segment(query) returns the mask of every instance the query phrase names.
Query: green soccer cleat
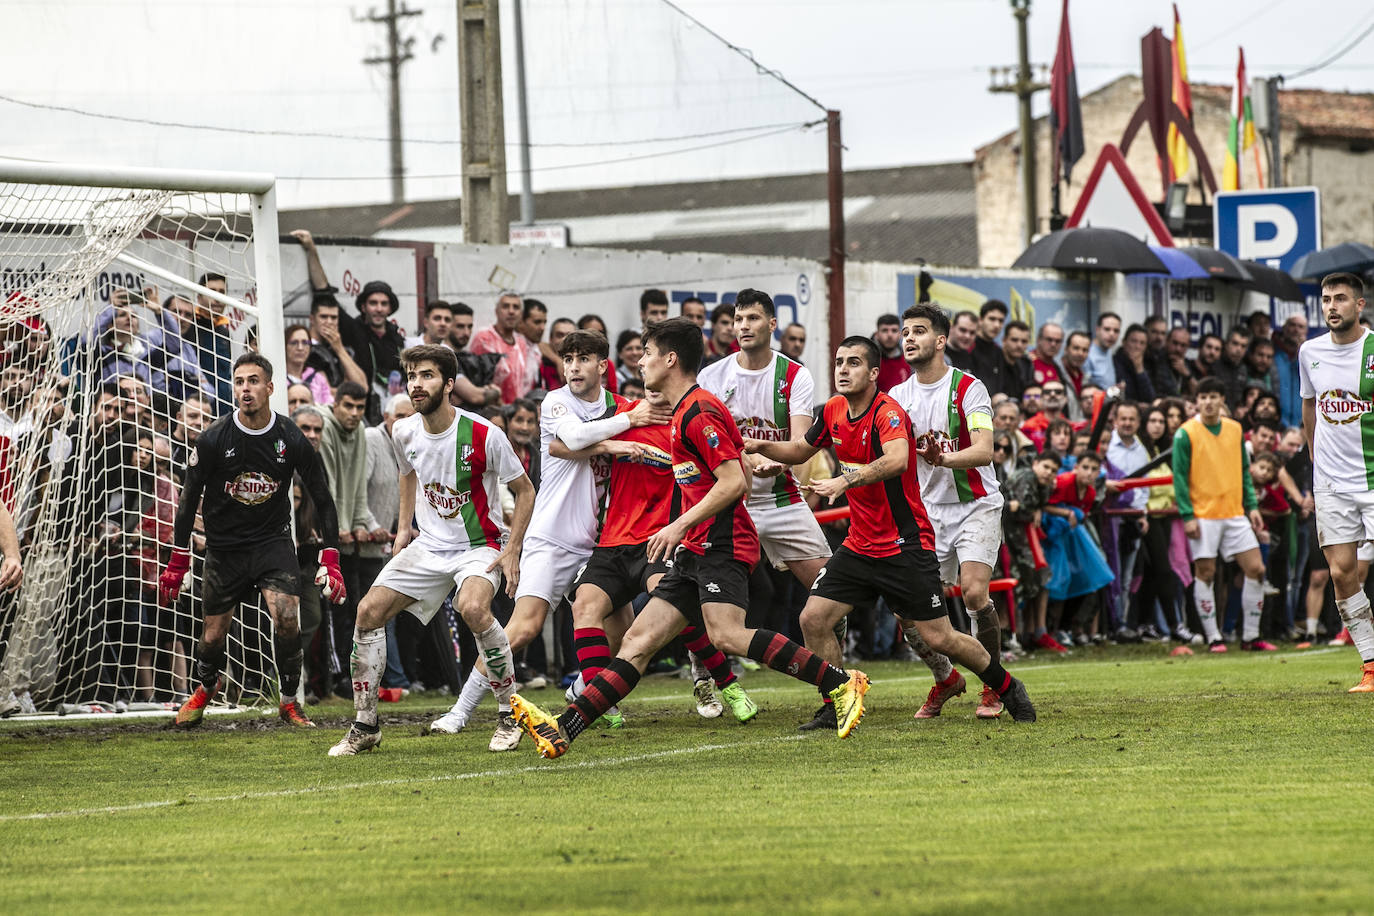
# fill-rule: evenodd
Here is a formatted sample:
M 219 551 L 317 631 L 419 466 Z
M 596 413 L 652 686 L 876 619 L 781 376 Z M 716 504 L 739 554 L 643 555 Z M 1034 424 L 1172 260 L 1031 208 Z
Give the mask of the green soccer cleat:
M 530 736 L 542 757 L 552 759 L 560 756 L 567 752 L 571 742 L 559 726 L 557 719 L 523 698 L 518 693 L 511 697 L 512 714 L 524 732 Z
M 864 697 L 869 688 L 869 679 L 862 671 L 852 670 L 848 680 L 830 693 L 834 706 L 838 736 L 843 739 L 848 737 L 864 716 Z
M 607 712 L 597 719 L 595 726 L 607 729 L 623 729 L 625 726 L 625 720 L 623 714 L 616 712 Z
M 758 707 L 747 694 L 741 685 L 736 682 L 722 688 L 720 695 L 725 704 L 729 706 L 732 712 L 739 722 L 744 723 L 749 721 L 757 715 L 759 711 Z

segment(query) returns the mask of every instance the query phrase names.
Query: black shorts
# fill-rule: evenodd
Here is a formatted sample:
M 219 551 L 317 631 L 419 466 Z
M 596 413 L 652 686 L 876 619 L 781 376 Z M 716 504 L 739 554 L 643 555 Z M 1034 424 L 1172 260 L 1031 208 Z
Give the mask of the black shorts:
M 675 554 L 672 566 L 650 595 L 655 598 L 660 598 L 672 605 L 693 625 L 704 626 L 700 606 L 705 603 L 725 603 L 747 609 L 749 605 L 749 582 L 751 570 L 749 565 L 730 556 L 711 551 L 701 556 L 685 549 L 679 549 Z
M 273 540 L 253 549 L 235 550 L 207 550 L 202 591 L 202 613 L 204 617 L 216 616 L 231 612 L 254 591 L 267 589 L 298 597 L 300 569 L 294 545 L 288 540 Z
M 945 615 L 946 611 L 938 561 L 933 552 L 922 548 L 908 549 L 891 556 L 878 558 L 862 555 L 842 545 L 821 570 L 812 586 L 812 592 L 822 598 L 852 606 L 870 603 L 880 597 L 884 598 L 890 610 L 903 619 L 914 620 L 933 620 Z
M 575 597 L 577 590 L 584 585 L 594 586 L 609 596 L 613 611 L 629 604 L 642 593 L 648 591 L 648 581 L 654 576 L 667 573 L 671 567 L 661 560 L 652 564 L 648 562 L 645 544 L 608 547 L 596 547 L 573 586 L 572 593 Z

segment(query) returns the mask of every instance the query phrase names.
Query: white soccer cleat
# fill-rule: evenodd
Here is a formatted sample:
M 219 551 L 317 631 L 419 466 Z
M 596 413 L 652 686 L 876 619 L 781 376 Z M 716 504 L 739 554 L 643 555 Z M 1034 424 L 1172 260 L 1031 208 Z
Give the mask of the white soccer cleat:
M 696 702 L 696 711 L 701 717 L 709 719 L 720 717 L 723 713 L 723 706 L 713 689 L 712 681 L 708 678 L 696 680 L 693 687 L 693 695 Z
M 328 756 L 333 757 L 350 756 L 357 755 L 380 745 L 381 741 L 380 732 L 367 732 L 360 729 L 355 722 L 342 739 L 328 751 Z
M 424 735 L 445 734 L 457 734 L 465 728 L 467 721 L 451 710 L 436 719 L 425 729 Z
M 493 752 L 513 751 L 518 747 L 523 733 L 520 727 L 516 722 L 511 712 L 502 712 L 500 716 L 496 730 L 489 744 L 489 750 Z

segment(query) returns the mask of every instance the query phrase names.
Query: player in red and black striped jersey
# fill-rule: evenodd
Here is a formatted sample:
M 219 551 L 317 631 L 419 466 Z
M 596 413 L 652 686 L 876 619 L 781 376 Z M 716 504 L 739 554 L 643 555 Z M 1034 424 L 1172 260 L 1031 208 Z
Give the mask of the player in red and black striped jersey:
M 858 604 L 883 597 L 904 628 L 915 627 L 929 646 L 970 668 L 1001 697 L 1016 721 L 1033 721 L 1036 713 L 1024 689 L 976 639 L 954 629 L 946 612 L 932 530 L 920 499 L 914 439 L 908 414 L 896 401 L 876 388 L 881 353 L 869 338 L 851 337 L 844 340 L 835 355 L 835 389 L 841 393 L 830 399 L 803 443 L 750 441 L 748 450 L 789 466 L 807 461 L 821 448 L 833 447 L 840 464 L 841 476 L 812 482 L 810 490 L 831 501 L 846 493 L 851 508 L 850 529 L 844 543 L 818 576 L 800 619 L 808 648 L 828 659 L 842 658 L 832 627 Z M 824 703 L 810 726 L 818 728 L 832 720 L 838 712 Z
M 550 455 L 579 461 L 598 453 L 612 457 L 608 492 L 599 541 L 573 587 L 573 636 L 581 677 L 568 697 L 576 696 L 606 666 L 634 618 L 630 602 L 642 592 L 652 592 L 670 566 L 663 559 L 651 564 L 647 558 L 646 542 L 680 513 L 680 498 L 673 480 L 670 427 L 664 423 L 635 428 L 575 453 L 558 439 L 550 445 Z M 721 715 L 724 709 L 712 690 L 712 679 L 740 722 L 751 720 L 759 710 L 739 685 L 726 656 L 713 646 L 703 628 L 689 626 L 682 635 L 689 649 L 700 659 L 712 676 L 693 685 L 699 714 L 711 718 Z M 650 391 L 646 397 L 654 406 L 669 406 L 660 393 Z M 612 727 L 620 724 L 615 712 L 606 715 Z M 621 405 L 622 413 L 633 405 Z
M 676 405 L 671 427 L 671 459 L 683 511 L 646 542 L 649 562 L 672 555 L 674 564 L 626 635 L 619 653 L 560 716 L 555 718 L 517 695 L 511 699 L 518 720 L 544 757 L 559 757 L 583 730 L 633 689 L 654 653 L 682 630 L 685 623 L 704 623 L 713 642 L 727 653 L 747 656 L 829 692 L 837 706 L 837 732 L 845 738 L 862 717 L 867 678 L 862 672 L 848 673 L 771 630 L 749 630 L 744 623 L 748 576 L 759 556 L 758 539 L 744 504 L 750 479 L 742 459 L 742 439 L 733 418 L 717 398 L 695 385 L 703 343 L 700 329 L 690 320 L 678 318 L 655 323 L 645 333 L 645 354 L 641 362 L 646 386 Z

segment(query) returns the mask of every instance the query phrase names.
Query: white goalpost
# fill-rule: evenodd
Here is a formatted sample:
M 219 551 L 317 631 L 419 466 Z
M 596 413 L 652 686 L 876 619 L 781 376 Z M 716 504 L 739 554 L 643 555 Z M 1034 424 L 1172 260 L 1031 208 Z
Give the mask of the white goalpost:
M 285 358 L 274 176 L 263 174 L 0 162 L 0 500 L 14 518 L 25 576 L 18 592 L 0 595 L 0 715 L 94 709 L 163 709 L 194 688 L 192 654 L 199 623 L 201 550 L 194 550 L 193 580 L 174 608 L 159 607 L 155 583 L 170 551 L 174 513 L 189 449 L 205 426 L 232 410 L 230 365 L 248 347 L 259 349 L 282 375 Z M 230 633 L 228 700 L 276 699 L 270 619 L 262 609 L 246 605 Z M 287 385 L 278 381 L 271 406 L 285 413 Z

